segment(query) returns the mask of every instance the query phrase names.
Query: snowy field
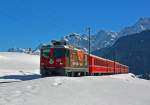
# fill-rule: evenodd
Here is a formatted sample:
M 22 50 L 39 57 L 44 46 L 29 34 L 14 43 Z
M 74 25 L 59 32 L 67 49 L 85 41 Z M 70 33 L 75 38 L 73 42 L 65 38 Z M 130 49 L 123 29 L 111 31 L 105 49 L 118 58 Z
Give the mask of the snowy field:
M 16 53 L 0 53 L 0 105 L 150 105 L 150 81 L 137 78 L 132 74 L 123 74 L 107 76 L 87 77 L 54 77 L 40 78 L 39 73 L 39 56 L 31 55 Z

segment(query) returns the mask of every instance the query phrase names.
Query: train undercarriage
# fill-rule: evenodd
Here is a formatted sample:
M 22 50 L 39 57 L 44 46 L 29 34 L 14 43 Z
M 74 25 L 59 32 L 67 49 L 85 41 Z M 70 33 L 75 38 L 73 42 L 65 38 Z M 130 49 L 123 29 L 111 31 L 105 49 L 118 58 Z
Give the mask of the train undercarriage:
M 94 76 L 107 75 L 111 75 L 114 73 L 89 73 L 87 68 L 83 68 L 79 69 L 79 67 L 77 71 L 77 69 L 66 68 L 68 69 L 64 68 L 53 68 L 49 69 L 41 69 L 40 71 L 41 77 L 56 76 L 62 76 L 73 77 L 88 76 Z

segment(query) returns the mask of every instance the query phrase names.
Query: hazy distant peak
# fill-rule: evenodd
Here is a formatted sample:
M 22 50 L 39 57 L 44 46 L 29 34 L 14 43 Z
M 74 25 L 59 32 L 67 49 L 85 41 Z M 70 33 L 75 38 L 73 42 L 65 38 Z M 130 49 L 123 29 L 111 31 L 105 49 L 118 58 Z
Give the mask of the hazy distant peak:
M 136 24 L 139 25 L 141 25 L 150 24 L 150 17 L 143 17 L 139 19 Z
M 122 30 L 120 31 L 119 36 L 123 36 L 133 34 L 138 33 L 145 30 L 149 30 L 150 28 L 150 17 L 142 17 L 144 18 L 140 18 L 134 25 L 127 27 L 126 27 Z

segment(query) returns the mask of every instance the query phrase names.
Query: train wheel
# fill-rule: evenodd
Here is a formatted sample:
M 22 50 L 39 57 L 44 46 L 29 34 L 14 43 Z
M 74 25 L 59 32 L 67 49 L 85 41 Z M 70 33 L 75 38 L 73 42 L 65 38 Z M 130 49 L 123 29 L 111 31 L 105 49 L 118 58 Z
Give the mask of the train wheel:
M 71 77 L 72 75 L 72 73 L 70 72 L 66 72 L 66 76 Z
M 48 75 L 47 70 L 43 69 L 40 70 L 41 77 L 47 77 Z

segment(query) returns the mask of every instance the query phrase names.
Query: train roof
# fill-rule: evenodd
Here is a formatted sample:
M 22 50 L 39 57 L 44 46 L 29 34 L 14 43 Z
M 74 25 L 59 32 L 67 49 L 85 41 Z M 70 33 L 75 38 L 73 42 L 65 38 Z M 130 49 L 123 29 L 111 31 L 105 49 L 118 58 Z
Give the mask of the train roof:
M 96 56 L 92 54 L 90 54 L 90 56 L 100 59 L 105 60 L 110 62 L 114 62 L 113 60 L 108 59 L 97 56 Z M 115 60 L 115 63 L 119 64 L 123 66 L 128 67 L 128 66 L 116 61 Z
M 63 48 L 75 50 L 80 51 L 85 51 L 83 49 L 70 45 L 45 45 L 47 46 L 42 46 L 42 48 Z
M 104 60 L 108 60 L 107 59 L 97 56 L 96 55 L 90 54 L 90 56 L 100 59 Z

